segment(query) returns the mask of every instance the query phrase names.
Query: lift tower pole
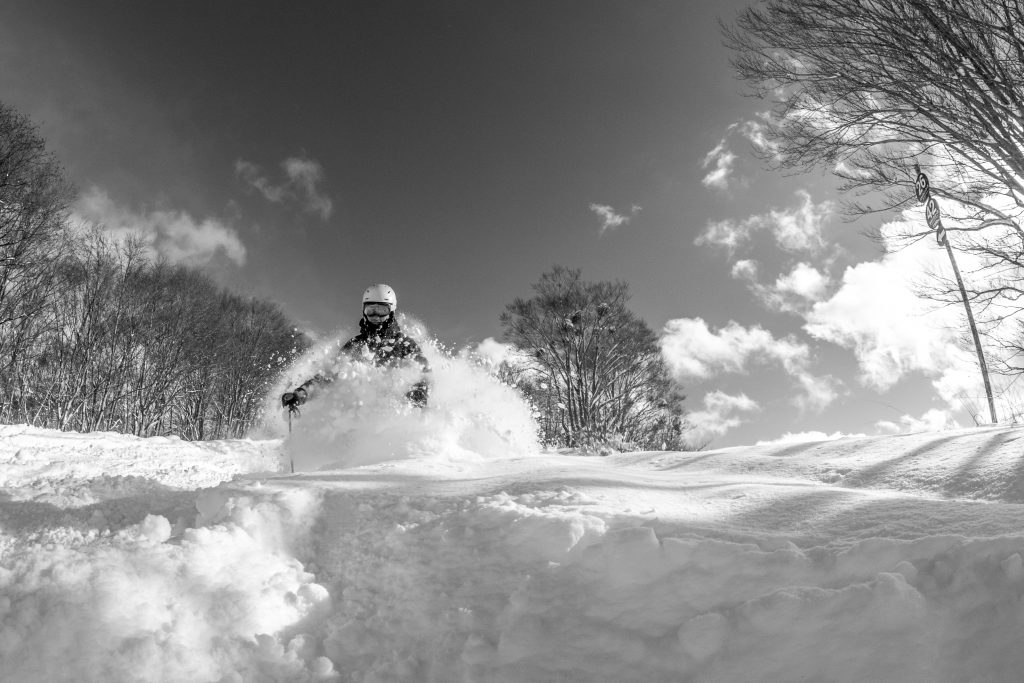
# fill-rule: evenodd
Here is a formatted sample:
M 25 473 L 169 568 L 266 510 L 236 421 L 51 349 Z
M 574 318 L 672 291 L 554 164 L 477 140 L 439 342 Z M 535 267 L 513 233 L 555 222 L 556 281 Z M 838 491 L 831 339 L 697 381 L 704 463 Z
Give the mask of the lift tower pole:
M 915 163 L 916 176 L 915 191 L 918 201 L 926 204 L 925 216 L 929 227 L 935 231 L 938 244 L 946 249 L 962 297 L 971 331 L 985 388 L 992 424 L 998 423 L 988 371 L 977 328 L 969 302 L 964 284 L 945 230 L 942 224 L 938 203 L 936 199 L 930 195 L 930 186 L 927 176 L 921 171 L 919 166 Z

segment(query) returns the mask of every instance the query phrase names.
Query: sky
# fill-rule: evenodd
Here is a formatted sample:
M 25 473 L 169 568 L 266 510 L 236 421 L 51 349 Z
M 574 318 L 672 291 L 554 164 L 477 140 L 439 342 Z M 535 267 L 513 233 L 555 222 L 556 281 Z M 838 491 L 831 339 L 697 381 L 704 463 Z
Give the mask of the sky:
M 798 176 L 774 173 L 752 154 L 762 139 L 765 103 L 748 97 L 732 72 L 717 21 L 730 21 L 747 2 L 731 1 L 312 2 L 293 5 L 265 2 L 92 3 L 12 0 L 0 7 L 0 90 L 5 101 L 34 120 L 80 191 L 74 214 L 118 234 L 142 233 L 155 253 L 205 268 L 227 287 L 277 302 L 302 328 L 320 337 L 354 330 L 363 288 L 380 281 L 395 287 L 401 310 L 423 323 L 441 344 L 458 349 L 501 337 L 499 313 L 555 263 L 581 269 L 585 279 L 629 282 L 633 309 L 658 333 L 668 366 L 683 386 L 698 438 L 722 447 L 801 434 L 871 434 L 975 424 L 965 403 L 983 403 L 975 359 L 961 341 L 963 322 L 957 309 L 931 310 L 911 293 L 930 268 L 948 268 L 934 244 L 888 255 L 864 234 L 919 215 L 845 220 L 827 170 Z

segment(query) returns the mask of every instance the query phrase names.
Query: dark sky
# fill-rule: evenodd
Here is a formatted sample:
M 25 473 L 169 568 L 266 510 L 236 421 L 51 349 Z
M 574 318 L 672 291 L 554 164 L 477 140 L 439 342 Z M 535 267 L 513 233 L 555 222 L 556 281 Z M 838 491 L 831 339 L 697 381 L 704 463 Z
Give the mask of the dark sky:
M 702 192 L 700 159 L 721 137 L 721 110 L 744 104 L 729 76 L 714 21 L 725 5 L 680 2 L 545 2 L 134 3 L 22 3 L 15 11 L 22 36 L 31 31 L 35 48 L 19 55 L 25 80 L 37 86 L 40 72 L 53 79 L 57 111 L 44 112 L 43 126 L 80 185 L 97 184 L 120 203 L 139 206 L 162 199 L 196 215 L 224 215 L 227 196 L 237 201 L 244 216 L 237 226 L 249 252 L 248 268 L 267 277 L 257 283 L 261 294 L 275 296 L 298 318 L 323 330 L 348 319 L 364 282 L 392 281 L 408 309 L 421 312 L 440 336 L 471 337 L 497 334 L 496 315 L 514 293 L 527 293 L 529 284 L 555 262 L 582 268 L 590 279 L 625 279 L 645 289 L 651 312 L 686 297 L 674 277 L 650 277 L 685 263 L 690 234 L 680 222 L 704 223 L 684 210 Z M 248 201 L 232 168 L 238 158 L 269 168 L 297 154 L 317 160 L 325 171 L 324 192 L 335 201 L 330 220 L 273 211 L 274 207 Z M 625 211 L 641 205 L 642 240 L 623 231 L 598 238 L 593 202 Z M 258 236 L 245 233 L 254 220 L 264 229 Z M 282 274 L 274 262 L 292 266 Z
M 675 353 L 704 359 L 705 375 L 688 366 L 692 408 L 726 420 L 714 391 L 757 401 L 722 443 L 808 431 L 872 431 L 877 420 L 920 414 L 935 401 L 925 377 L 900 368 L 901 385 L 865 396 L 857 373 L 865 371 L 858 338 L 832 328 L 828 339 L 807 335 L 808 309 L 838 293 L 846 268 L 879 256 L 876 247 L 835 215 L 833 185 L 818 175 L 790 178 L 771 173 L 749 152 L 764 103 L 745 98 L 731 71 L 717 21 L 731 19 L 747 1 L 532 0 L 513 2 L 165 2 L 13 0 L 0 7 L 0 89 L 4 100 L 36 121 L 83 194 L 77 213 L 117 230 L 150 230 L 155 250 L 205 266 L 229 287 L 276 301 L 306 329 L 330 335 L 357 322 L 360 292 L 370 283 L 387 282 L 397 290 L 401 309 L 422 321 L 443 344 L 460 346 L 499 336 L 498 314 L 513 297 L 530 295 L 530 285 L 555 263 L 582 268 L 585 279 L 628 281 L 635 309 L 657 332 L 673 320 L 702 321 L 704 325 L 681 325 L 672 334 L 692 336 Z M 745 253 L 701 237 L 719 222 L 740 229 L 765 243 Z M 813 410 L 793 405 L 790 398 L 817 381 L 835 395 Z M 802 291 L 799 310 L 787 310 L 778 297 Z M 786 241 L 793 231 L 823 240 L 820 245 Z M 742 261 L 757 262 L 757 282 L 746 276 Z

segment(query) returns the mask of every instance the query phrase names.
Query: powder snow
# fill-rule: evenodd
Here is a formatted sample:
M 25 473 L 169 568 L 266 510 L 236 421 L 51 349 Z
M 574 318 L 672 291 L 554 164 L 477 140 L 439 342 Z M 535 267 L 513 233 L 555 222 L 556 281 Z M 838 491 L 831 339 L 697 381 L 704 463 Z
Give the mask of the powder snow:
M 333 399 L 327 391 L 286 431 L 246 440 L 199 443 L 101 433 L 74 434 L 17 426 L 0 426 L 0 680 L 25 682 L 152 681 L 551 682 L 891 681 L 908 682 L 1017 681 L 1024 666 L 1024 429 L 1002 427 L 688 452 L 651 452 L 592 457 L 542 451 L 533 440 L 528 409 L 511 392 L 462 361 L 438 369 L 438 387 L 426 413 L 395 404 L 378 377 L 353 372 Z

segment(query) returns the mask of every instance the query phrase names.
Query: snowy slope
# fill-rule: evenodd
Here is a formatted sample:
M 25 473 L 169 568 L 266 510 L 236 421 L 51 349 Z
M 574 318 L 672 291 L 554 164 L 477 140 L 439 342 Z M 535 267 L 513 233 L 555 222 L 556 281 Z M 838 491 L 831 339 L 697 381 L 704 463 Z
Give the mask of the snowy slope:
M 376 462 L 291 474 L 269 472 L 290 455 L 279 440 L 195 444 L 103 434 L 75 435 L 16 427 L 0 427 L 0 680 L 7 681 L 815 681 L 1018 681 L 1024 666 L 1024 505 L 1024 428 L 995 428 L 682 453 L 640 453 L 591 458 L 500 448 L 469 450 L 464 439 L 452 439 L 452 413 L 443 429 L 431 421 L 404 422 L 415 446 Z

